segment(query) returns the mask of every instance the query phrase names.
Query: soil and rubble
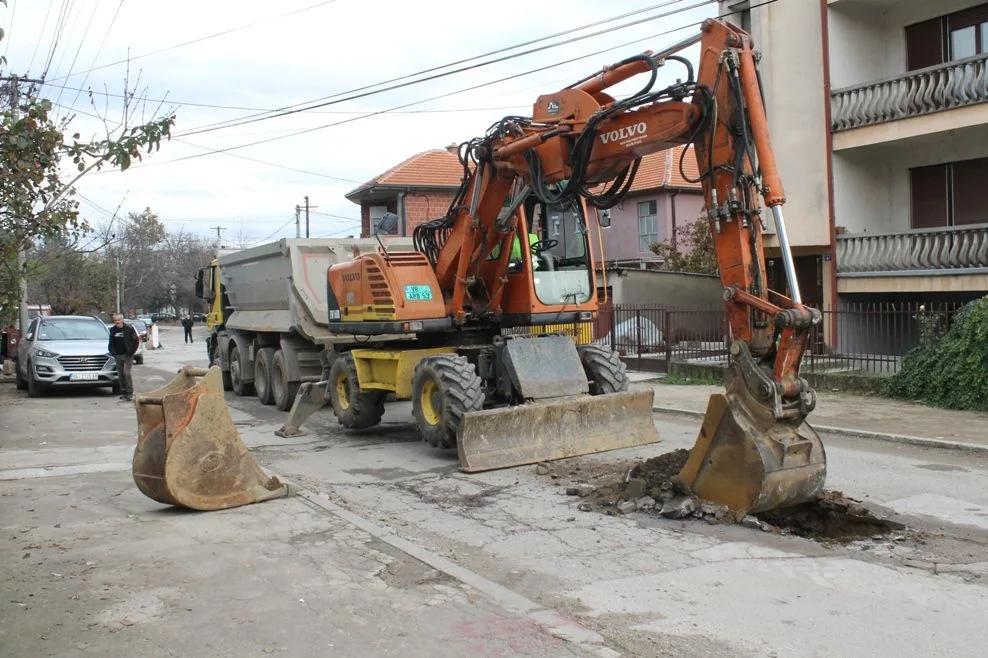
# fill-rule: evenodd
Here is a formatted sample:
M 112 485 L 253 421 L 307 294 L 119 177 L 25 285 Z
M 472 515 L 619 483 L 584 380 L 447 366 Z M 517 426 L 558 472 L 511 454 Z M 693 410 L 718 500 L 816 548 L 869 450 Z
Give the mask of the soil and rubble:
M 565 494 L 582 498 L 578 506 L 581 511 L 595 511 L 610 515 L 629 514 L 638 512 L 678 520 L 687 520 L 717 524 L 736 524 L 766 532 L 795 535 L 826 543 L 844 543 L 896 534 L 899 539 L 907 530 L 903 524 L 877 517 L 857 500 L 848 497 L 838 491 L 824 491 L 814 500 L 788 508 L 739 517 L 725 506 L 700 499 L 683 488 L 675 479 L 690 455 L 689 449 L 678 449 L 632 465 L 584 461 L 579 464 L 538 464 L 536 470 L 537 474 L 549 477 L 565 487 Z

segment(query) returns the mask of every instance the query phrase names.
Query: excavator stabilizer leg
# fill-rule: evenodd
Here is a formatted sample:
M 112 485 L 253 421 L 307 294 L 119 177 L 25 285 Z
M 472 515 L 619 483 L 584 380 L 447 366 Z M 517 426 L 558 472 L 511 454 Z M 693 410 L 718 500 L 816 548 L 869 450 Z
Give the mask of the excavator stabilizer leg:
M 275 435 L 284 438 L 302 436 L 307 433 L 300 428 L 308 418 L 327 404 L 325 383 L 304 382 L 300 387 L 286 421 L 280 429 L 275 431 Z
M 792 506 L 809 500 L 823 491 L 826 474 L 826 461 L 824 447 L 817 433 L 801 418 L 790 420 L 776 420 L 769 408 L 750 401 L 743 393 L 730 391 L 726 394 L 715 394 L 710 397 L 698 438 L 678 478 L 682 484 L 700 498 L 725 505 L 739 515 Z
M 467 472 L 491 470 L 547 461 L 660 442 L 660 438 L 653 422 L 652 405 L 654 392 L 651 388 L 593 396 L 583 395 L 494 409 L 465 413 L 456 438 L 461 468 Z
M 184 367 L 172 381 L 161 389 L 134 397 L 138 421 L 138 439 L 132 466 L 134 480 L 140 492 L 161 503 L 203 511 L 224 509 L 290 495 L 290 488 L 275 478 L 264 473 L 241 440 L 224 401 L 220 368 L 212 367 L 207 370 Z

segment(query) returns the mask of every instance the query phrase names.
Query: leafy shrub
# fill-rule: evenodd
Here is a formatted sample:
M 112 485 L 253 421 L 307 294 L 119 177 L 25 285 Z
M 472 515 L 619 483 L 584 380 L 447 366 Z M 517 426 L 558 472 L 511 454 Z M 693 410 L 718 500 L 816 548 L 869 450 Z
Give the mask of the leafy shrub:
M 889 396 L 920 401 L 943 408 L 988 411 L 988 296 L 968 304 L 954 316 L 950 329 L 944 333 L 945 318 L 941 314 L 921 313 L 917 318 L 920 329 L 920 344 L 904 356 L 900 371 L 889 380 L 884 392 Z

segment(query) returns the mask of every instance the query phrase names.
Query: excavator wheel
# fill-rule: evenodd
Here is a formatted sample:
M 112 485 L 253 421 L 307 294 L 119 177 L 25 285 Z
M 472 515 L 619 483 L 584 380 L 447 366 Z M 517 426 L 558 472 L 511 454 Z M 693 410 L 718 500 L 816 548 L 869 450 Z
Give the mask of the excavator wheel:
M 482 410 L 484 402 L 482 381 L 473 365 L 463 355 L 445 354 L 424 359 L 417 365 L 413 376 L 412 389 L 413 412 L 420 434 L 424 440 L 434 447 L 448 449 L 456 446 L 457 433 L 465 413 Z
M 384 405 L 385 391 L 371 390 L 361 390 L 352 354 L 344 353 L 335 360 L 330 372 L 326 395 L 330 396 L 334 412 L 340 424 L 349 429 L 366 429 L 380 423 L 384 413 Z
M 615 352 L 607 348 L 596 345 L 586 345 L 579 348 L 581 361 L 589 381 L 589 390 L 591 395 L 599 395 L 627 391 L 629 384 L 629 379 L 627 375 L 626 366 Z

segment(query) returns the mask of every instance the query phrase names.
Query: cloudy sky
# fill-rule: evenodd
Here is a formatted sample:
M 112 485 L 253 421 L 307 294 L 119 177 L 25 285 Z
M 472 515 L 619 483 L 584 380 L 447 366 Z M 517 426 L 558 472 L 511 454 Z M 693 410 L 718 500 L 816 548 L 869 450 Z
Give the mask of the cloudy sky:
M 529 114 L 536 96 L 556 90 L 607 65 L 645 50 L 658 50 L 695 32 L 699 21 L 716 13 L 716 3 L 692 0 L 570 0 L 564 4 L 539 0 L 502 0 L 495 4 L 442 0 L 283 0 L 279 3 L 250 0 L 173 0 L 164 4 L 138 0 L 9 0 L 0 13 L 6 37 L 0 45 L 8 60 L 6 73 L 45 78 L 40 94 L 54 101 L 59 116 L 73 116 L 71 130 L 87 136 L 106 132 L 101 116 L 112 126 L 122 121 L 122 93 L 127 83 L 144 101 L 133 104 L 131 122 L 173 111 L 177 117 L 173 140 L 130 170 L 89 175 L 78 184 L 84 217 L 104 224 L 119 206 L 122 213 L 151 207 L 169 227 L 214 236 L 219 225 L 226 245 L 239 246 L 294 235 L 294 209 L 307 194 L 316 209 L 311 216 L 312 236 L 342 236 L 359 233 L 359 208 L 343 194 L 409 156 L 477 136 L 505 114 Z M 272 111 L 317 101 L 333 104 L 272 118 Z M 390 90 L 379 90 L 425 77 L 480 63 L 476 68 Z M 684 74 L 677 64 L 668 65 L 659 81 L 667 83 Z M 636 80 L 618 91 L 630 92 L 642 82 Z M 376 93 L 351 99 L 356 89 Z M 486 62 L 542 48 L 501 62 Z

